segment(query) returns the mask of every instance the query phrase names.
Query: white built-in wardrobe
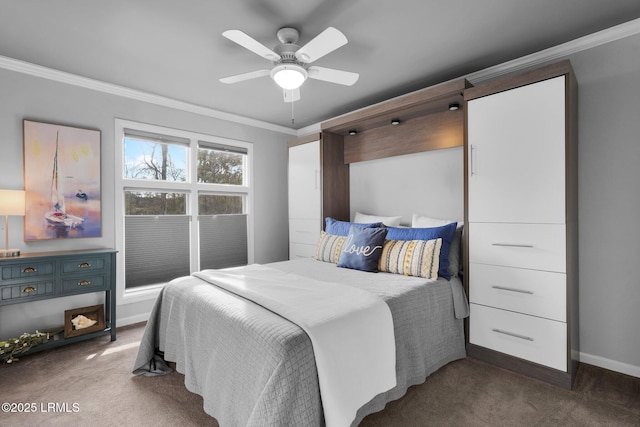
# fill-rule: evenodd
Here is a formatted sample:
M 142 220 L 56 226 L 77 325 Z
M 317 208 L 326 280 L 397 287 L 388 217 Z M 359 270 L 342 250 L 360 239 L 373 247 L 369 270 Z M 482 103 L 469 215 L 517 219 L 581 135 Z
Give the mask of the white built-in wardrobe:
M 570 389 L 577 364 L 574 359 L 578 349 L 577 270 L 577 181 L 576 84 L 569 62 L 557 64 L 465 90 L 467 126 L 466 147 L 467 280 L 471 310 L 468 333 L 469 354 Z

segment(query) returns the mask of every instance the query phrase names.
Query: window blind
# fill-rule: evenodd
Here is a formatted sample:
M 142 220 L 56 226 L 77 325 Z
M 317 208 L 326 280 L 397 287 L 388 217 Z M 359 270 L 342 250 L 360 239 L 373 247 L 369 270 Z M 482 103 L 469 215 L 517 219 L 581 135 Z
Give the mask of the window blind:
M 216 143 L 204 141 L 198 141 L 199 148 L 215 150 L 234 153 L 241 154 L 248 154 L 247 148 Z
M 145 141 L 149 141 L 168 144 L 172 143 L 177 144 L 188 145 L 191 141 L 187 138 L 170 135 L 165 135 L 146 131 L 136 130 L 125 128 L 124 133 L 125 138 L 129 138 L 141 140 Z
M 128 289 L 141 286 L 168 282 L 174 278 L 190 274 L 190 267 L 189 216 L 176 215 L 158 216 L 125 216 L 125 275 L 126 285 Z
M 247 236 L 247 214 L 235 214 L 233 215 L 204 215 L 198 217 L 199 223 L 200 253 L 200 269 L 213 269 L 237 266 L 246 265 L 248 261 Z

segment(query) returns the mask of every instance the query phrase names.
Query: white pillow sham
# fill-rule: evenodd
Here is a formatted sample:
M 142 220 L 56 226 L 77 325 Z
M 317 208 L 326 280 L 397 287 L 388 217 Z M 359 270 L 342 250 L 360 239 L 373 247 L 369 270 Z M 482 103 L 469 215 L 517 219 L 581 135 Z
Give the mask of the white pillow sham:
M 359 212 L 355 212 L 354 223 L 372 223 L 381 222 L 385 225 L 389 227 L 396 227 L 400 226 L 401 216 L 382 216 L 363 214 Z

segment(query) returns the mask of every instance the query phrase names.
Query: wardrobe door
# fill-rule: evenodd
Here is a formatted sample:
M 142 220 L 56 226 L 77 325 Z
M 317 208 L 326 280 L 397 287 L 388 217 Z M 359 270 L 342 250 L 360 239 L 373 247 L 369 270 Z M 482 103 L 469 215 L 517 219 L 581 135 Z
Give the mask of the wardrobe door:
M 320 234 L 321 226 L 320 142 L 314 141 L 307 143 L 293 146 L 289 148 L 289 174 L 288 178 L 289 206 L 289 253 L 290 259 L 302 257 L 313 257 Z
M 565 78 L 562 76 L 472 100 L 468 104 L 468 215 L 469 222 L 542 223 L 565 223 Z

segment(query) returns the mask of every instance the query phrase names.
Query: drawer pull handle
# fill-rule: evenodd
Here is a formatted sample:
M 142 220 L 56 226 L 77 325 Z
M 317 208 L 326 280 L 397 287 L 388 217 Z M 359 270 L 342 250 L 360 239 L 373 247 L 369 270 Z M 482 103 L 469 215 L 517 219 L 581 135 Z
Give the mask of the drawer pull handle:
M 491 287 L 494 289 L 509 291 L 520 293 L 533 295 L 533 293 L 532 291 L 514 288 L 499 286 L 496 285 Z
M 33 267 L 27 267 L 22 270 L 22 273 L 32 273 L 37 271 L 37 269 Z
M 517 244 L 499 243 L 492 243 L 492 246 L 509 247 L 528 248 L 533 248 L 533 245 L 523 244 Z
M 77 266 L 79 267 L 77 268 L 87 268 L 91 267 L 91 264 L 87 262 L 83 262 Z
M 86 286 L 91 284 L 92 283 L 88 280 L 83 280 L 79 282 L 78 281 L 78 286 Z
M 533 342 L 535 340 L 532 338 L 527 336 L 514 333 L 493 328 L 492 331 L 502 334 L 526 340 Z
M 28 294 L 33 292 L 37 289 L 31 286 L 27 286 L 29 287 L 25 287 L 22 292 L 26 293 Z

